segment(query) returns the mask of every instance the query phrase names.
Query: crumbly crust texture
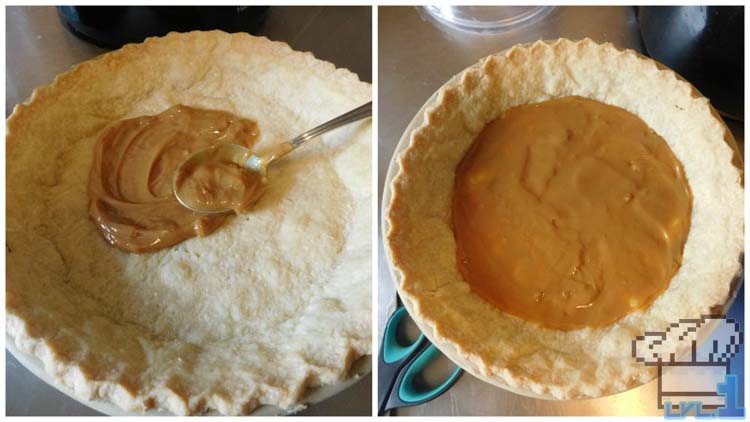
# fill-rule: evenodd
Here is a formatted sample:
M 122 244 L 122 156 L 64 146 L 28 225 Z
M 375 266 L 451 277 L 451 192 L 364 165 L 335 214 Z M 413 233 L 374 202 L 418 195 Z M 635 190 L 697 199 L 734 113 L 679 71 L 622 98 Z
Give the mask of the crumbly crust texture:
M 426 110 L 423 124 L 411 133 L 409 144 L 397 159 L 399 169 L 390 186 L 392 197 L 385 216 L 388 227 L 386 242 L 402 300 L 421 329 L 447 355 L 477 377 L 501 387 L 527 395 L 558 399 L 594 398 L 625 391 L 654 379 L 656 371 L 631 358 L 631 340 L 647 331 L 662 331 L 682 318 L 697 318 L 724 304 L 730 295 L 732 280 L 740 270 L 739 258 L 743 248 L 743 192 L 741 171 L 732 164 L 734 138 L 707 101 L 692 86 L 668 69 L 630 50 L 621 51 L 609 44 L 561 39 L 517 46 L 482 60 L 439 91 L 435 104 Z M 454 238 L 450 223 L 450 206 L 456 166 L 483 127 L 510 107 L 574 94 L 623 108 L 637 115 L 664 138 L 682 164 L 694 196 L 690 231 L 684 249 L 684 262 L 665 292 L 649 307 L 632 313 L 619 321 L 604 328 L 564 331 L 547 329 L 502 312 L 472 292 L 457 270 Z
M 41 359 L 48 373 L 86 399 L 108 399 L 127 411 L 163 408 L 177 414 L 198 414 L 213 410 L 226 414 L 245 414 L 264 404 L 295 410 L 307 388 L 342 381 L 355 358 L 371 353 L 371 125 L 369 119 L 337 130 L 295 152 L 270 168 L 269 187 L 253 212 L 230 218 L 218 231 L 204 238 L 195 238 L 157 253 L 141 255 L 124 253 L 106 244 L 88 215 L 87 182 L 98 133 L 120 119 L 158 113 L 176 104 L 228 111 L 260 123 L 259 153 L 371 99 L 371 88 L 352 73 L 265 38 L 214 31 L 171 34 L 127 46 L 76 66 L 48 86 L 37 89 L 26 103 L 17 106 L 7 122 L 7 330 L 18 348 Z

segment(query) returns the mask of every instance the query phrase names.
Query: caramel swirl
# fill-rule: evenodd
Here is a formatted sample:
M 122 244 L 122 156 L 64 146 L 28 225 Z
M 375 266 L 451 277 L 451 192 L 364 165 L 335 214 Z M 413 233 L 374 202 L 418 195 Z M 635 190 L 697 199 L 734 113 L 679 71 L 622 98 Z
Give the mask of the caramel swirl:
M 458 269 L 474 291 L 501 310 L 549 328 L 564 329 L 605 326 L 618 320 L 635 310 L 647 307 L 666 289 L 682 262 L 682 253 L 690 226 L 692 195 L 681 165 L 664 140 L 636 116 L 622 109 L 579 97 L 568 97 L 512 108 L 485 127 L 457 168 L 452 205 L 452 221 L 457 247 Z
M 208 235 L 221 225 L 225 217 L 196 215 L 178 203 L 172 191 L 173 172 L 183 160 L 195 151 L 222 143 L 236 143 L 251 149 L 260 135 L 256 123 L 223 111 L 206 110 L 177 105 L 157 115 L 139 117 L 121 121 L 105 130 L 97 141 L 94 161 L 89 180 L 89 214 L 100 231 L 109 243 L 125 251 L 138 253 L 151 252 L 172 246 L 191 237 Z

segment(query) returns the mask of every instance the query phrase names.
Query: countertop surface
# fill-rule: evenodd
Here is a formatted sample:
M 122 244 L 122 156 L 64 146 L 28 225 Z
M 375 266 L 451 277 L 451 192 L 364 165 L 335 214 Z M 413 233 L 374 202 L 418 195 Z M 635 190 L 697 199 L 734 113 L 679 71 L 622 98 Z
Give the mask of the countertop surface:
M 74 65 L 109 51 L 78 39 L 65 30 L 58 18 L 54 7 L 6 7 L 6 117 L 11 113 L 15 105 L 27 99 L 35 88 L 51 83 L 54 77 Z M 265 22 L 257 33 L 275 40 L 285 41 L 295 50 L 312 52 L 319 58 L 354 71 L 364 81 L 370 82 L 372 77 L 371 30 L 371 7 L 271 7 Z M 99 413 L 65 395 L 34 376 L 6 351 L 6 415 L 98 415 Z M 371 415 L 371 378 L 370 374 L 340 394 L 302 411 L 298 415 Z
M 481 35 L 453 30 L 436 23 L 419 8 L 409 7 L 379 7 L 378 17 L 379 49 L 378 55 L 379 99 L 378 179 L 380 209 L 385 179 L 394 150 L 408 124 L 428 98 L 455 74 L 486 56 L 519 43 L 564 37 L 572 39 L 590 38 L 598 42 L 611 42 L 617 46 L 643 52 L 634 7 L 555 7 L 542 19 L 528 26 L 517 28 L 503 34 Z M 495 387 L 465 373 L 449 391 L 431 402 L 414 407 L 398 409 L 395 415 L 614 415 L 663 415 L 663 410 L 657 409 L 657 386 L 655 381 L 624 393 L 600 399 L 564 402 L 537 400 L 517 395 Z M 392 311 L 395 292 L 384 253 L 381 231 L 379 234 L 379 285 L 378 324 L 380 339 L 385 321 Z M 742 149 L 743 123 L 726 121 Z M 744 302 L 741 290 L 732 310 L 742 309 Z

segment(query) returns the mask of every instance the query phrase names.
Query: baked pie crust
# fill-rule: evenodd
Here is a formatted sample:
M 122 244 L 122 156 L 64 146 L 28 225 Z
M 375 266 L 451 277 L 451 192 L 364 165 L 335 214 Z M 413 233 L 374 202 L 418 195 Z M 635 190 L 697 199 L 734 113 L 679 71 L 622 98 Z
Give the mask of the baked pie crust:
M 704 96 L 670 70 L 630 50 L 619 50 L 610 44 L 600 45 L 588 39 L 579 41 L 561 40 L 520 45 L 482 60 L 439 91 L 434 105 L 426 109 L 423 123 L 410 134 L 409 144 L 396 160 L 400 168 L 390 186 L 392 197 L 386 209 L 387 245 L 400 296 L 422 331 L 448 356 L 472 374 L 488 382 L 526 395 L 559 399 L 592 398 L 621 392 L 653 380 L 657 370 L 637 362 L 631 355 L 631 342 L 646 331 L 662 331 L 682 318 L 696 318 L 726 304 L 732 293 L 732 281 L 741 269 L 739 258 L 743 250 L 743 192 L 741 171 L 732 165 L 734 138 Z M 647 308 L 633 312 L 609 326 L 565 331 L 544 328 L 500 311 L 473 292 L 457 270 L 455 238 L 450 225 L 455 168 L 483 127 L 510 107 L 566 96 L 581 96 L 626 109 L 643 120 L 664 139 L 681 162 L 694 196 L 690 229 L 684 249 L 683 263 L 665 292 Z
M 108 399 L 126 410 L 166 409 L 177 414 L 195 414 L 215 410 L 224 414 L 245 414 L 264 404 L 297 411 L 306 388 L 343 381 L 352 361 L 371 352 L 371 123 L 367 120 L 332 132 L 273 166 L 269 188 L 252 213 L 229 218 L 220 229 L 206 237 L 192 239 L 154 254 L 127 254 L 107 244 L 88 217 L 87 184 L 98 133 L 120 119 L 156 114 L 176 104 L 228 111 L 257 121 L 261 130 L 258 153 L 370 100 L 371 88 L 352 73 L 265 38 L 212 31 L 168 35 L 126 47 L 78 65 L 46 87 L 37 89 L 29 101 L 16 107 L 7 124 L 7 331 L 19 349 L 40 358 L 49 374 L 86 399 Z

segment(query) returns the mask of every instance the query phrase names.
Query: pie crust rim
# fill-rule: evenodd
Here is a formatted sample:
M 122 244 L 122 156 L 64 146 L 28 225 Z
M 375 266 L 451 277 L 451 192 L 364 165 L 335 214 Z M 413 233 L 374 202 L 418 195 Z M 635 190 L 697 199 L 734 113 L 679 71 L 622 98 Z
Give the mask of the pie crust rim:
M 175 416 L 171 412 L 161 409 L 142 412 L 126 411 L 111 402 L 102 400 L 89 400 L 77 395 L 66 386 L 61 384 L 45 371 L 43 364 L 35 355 L 22 351 L 15 346 L 14 340 L 10 334 L 6 334 L 6 347 L 8 351 L 23 367 L 48 385 L 70 398 L 108 416 Z M 371 372 L 372 355 L 365 355 L 355 361 L 350 369 L 350 376 L 341 383 L 321 386 L 311 390 L 303 397 L 302 402 L 309 406 L 313 406 L 334 396 L 341 393 L 354 385 Z M 293 413 L 275 406 L 261 406 L 253 411 L 249 416 L 282 416 L 293 415 Z M 202 416 L 222 416 L 217 411 L 213 410 Z

